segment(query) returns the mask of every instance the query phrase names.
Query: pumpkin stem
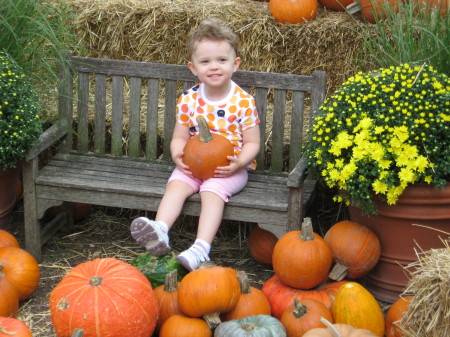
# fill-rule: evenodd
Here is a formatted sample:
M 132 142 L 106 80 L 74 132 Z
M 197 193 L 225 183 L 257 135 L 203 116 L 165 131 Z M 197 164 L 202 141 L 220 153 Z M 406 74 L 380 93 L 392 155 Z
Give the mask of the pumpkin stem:
M 302 224 L 300 238 L 304 241 L 310 241 L 314 240 L 314 236 L 311 218 L 307 217 L 306 219 L 305 217 Z
M 1 272 L 4 268 L 4 266 L 3 262 L 0 262 L 0 270 Z
M 208 124 L 206 120 L 203 116 L 198 116 L 197 119 L 196 118 L 199 128 L 199 140 L 203 143 L 207 143 L 213 140 Z
M 177 290 L 178 289 L 177 274 L 177 270 L 175 269 L 166 274 L 165 278 L 164 287 L 164 291 L 169 292 L 169 293 Z
M 204 315 L 203 318 L 206 322 L 211 330 L 213 330 L 217 328 L 217 326 L 221 324 L 220 315 L 219 317 L 220 313 L 218 312 L 210 314 L 208 314 Z
M 355 1 L 355 2 L 346 6 L 346 10 L 348 14 L 353 15 L 351 16 L 361 13 L 362 10 L 360 5 L 359 3 Z
M 338 262 L 333 266 L 333 267 L 329 274 L 329 278 L 336 281 L 340 281 L 344 279 L 347 276 L 348 272 L 348 267 Z
M 294 308 L 293 313 L 296 318 L 299 318 L 303 316 L 307 313 L 307 307 L 299 301 L 297 297 L 294 297 Z
M 89 284 L 92 286 L 97 286 L 101 285 L 102 281 L 102 278 L 100 277 L 94 276 L 92 277 L 91 278 Z
M 322 318 L 321 316 L 320 321 L 324 324 L 331 330 L 331 335 L 332 333 L 333 337 L 342 337 L 342 335 L 338 329 L 337 331 L 337 329 L 333 324 L 323 317 Z
M 251 331 L 255 329 L 256 327 L 257 326 L 253 323 L 243 323 L 242 322 L 241 327 L 244 331 Z
M 246 275 L 245 271 L 238 271 L 237 276 L 237 278 L 239 282 L 241 290 L 241 294 L 247 294 L 251 293 L 250 288 L 250 286 L 247 274 Z

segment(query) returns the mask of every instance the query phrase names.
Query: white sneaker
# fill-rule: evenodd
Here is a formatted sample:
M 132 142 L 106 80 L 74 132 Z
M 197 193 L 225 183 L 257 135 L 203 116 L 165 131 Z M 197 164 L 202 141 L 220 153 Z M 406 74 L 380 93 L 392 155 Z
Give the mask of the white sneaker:
M 198 245 L 194 244 L 189 249 L 184 251 L 177 256 L 177 258 L 180 262 L 187 270 L 192 271 L 198 269 L 201 263 L 210 260 L 208 255 L 202 247 Z
M 130 226 L 131 235 L 136 241 L 140 245 L 146 248 L 146 250 L 156 256 L 161 256 L 165 255 L 169 253 L 171 249 L 169 245 L 169 240 L 167 232 L 163 229 L 163 225 L 159 222 L 151 220 L 145 217 L 141 217 L 134 219 Z

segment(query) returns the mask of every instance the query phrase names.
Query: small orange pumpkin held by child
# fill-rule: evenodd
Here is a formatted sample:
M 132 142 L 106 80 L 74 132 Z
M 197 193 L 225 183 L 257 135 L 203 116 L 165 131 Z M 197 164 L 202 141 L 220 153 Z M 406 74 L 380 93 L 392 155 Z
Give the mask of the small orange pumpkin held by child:
M 199 134 L 189 139 L 184 148 L 183 163 L 189 166 L 189 170 L 197 179 L 205 180 L 213 177 L 216 169 L 221 166 L 227 166 L 230 162 L 227 158 L 227 156 L 234 156 L 234 148 L 231 142 L 224 136 L 217 134 L 211 133 L 207 121 L 203 116 L 199 116 L 197 120 L 199 128 Z

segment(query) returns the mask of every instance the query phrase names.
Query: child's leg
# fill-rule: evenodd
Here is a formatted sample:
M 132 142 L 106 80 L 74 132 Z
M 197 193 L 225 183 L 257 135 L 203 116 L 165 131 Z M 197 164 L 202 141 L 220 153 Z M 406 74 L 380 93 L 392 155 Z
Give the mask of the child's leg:
M 170 180 L 167 186 L 166 191 L 159 205 L 155 221 L 149 219 L 144 217 L 140 217 L 134 220 L 130 227 L 131 235 L 141 246 L 145 247 L 148 251 L 157 256 L 161 256 L 167 254 L 170 250 L 168 232 L 176 220 L 180 213 L 183 205 L 186 199 L 195 192 L 196 187 L 188 182 L 177 180 Z

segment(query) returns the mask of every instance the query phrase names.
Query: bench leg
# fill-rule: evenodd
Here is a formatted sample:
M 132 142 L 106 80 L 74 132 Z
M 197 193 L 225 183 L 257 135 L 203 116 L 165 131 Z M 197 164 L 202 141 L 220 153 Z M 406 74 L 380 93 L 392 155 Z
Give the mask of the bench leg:
M 38 164 L 38 160 L 36 159 L 23 164 L 23 195 L 24 209 L 25 249 L 39 261 L 41 258 L 41 237 L 40 224 L 38 219 L 37 210 L 36 194 L 34 181 L 37 174 Z

